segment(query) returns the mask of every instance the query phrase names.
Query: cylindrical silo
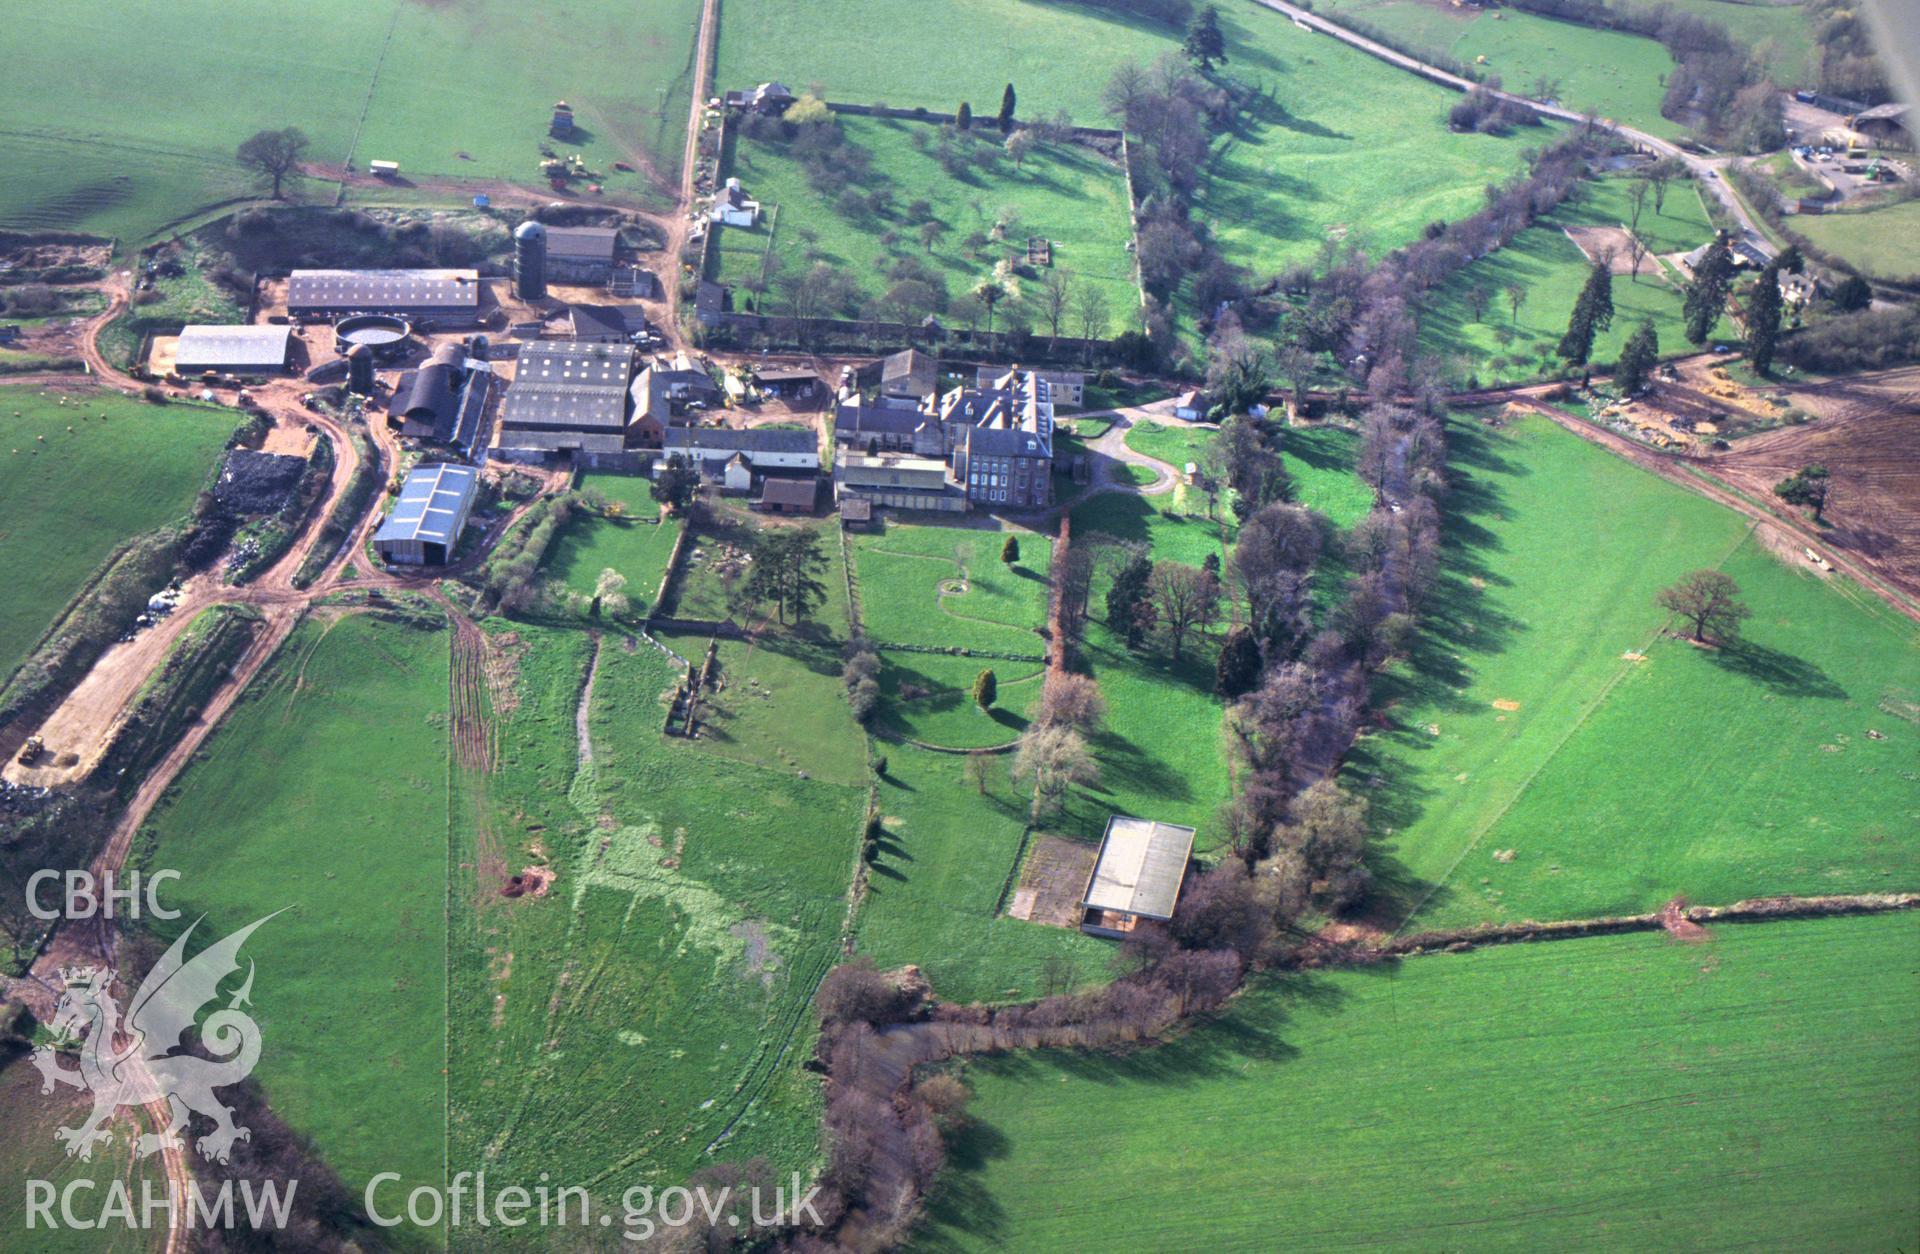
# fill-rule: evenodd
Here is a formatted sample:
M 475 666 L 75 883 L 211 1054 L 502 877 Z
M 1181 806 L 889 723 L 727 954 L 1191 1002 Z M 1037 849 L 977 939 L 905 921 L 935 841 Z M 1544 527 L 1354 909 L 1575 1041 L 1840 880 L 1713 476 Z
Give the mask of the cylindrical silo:
M 371 395 L 374 390 L 375 374 L 375 354 L 371 347 L 363 343 L 354 345 L 347 354 L 349 391 L 365 396 Z
M 546 232 L 544 226 L 534 221 L 527 221 L 515 230 L 515 294 L 523 301 L 539 300 L 546 296 Z

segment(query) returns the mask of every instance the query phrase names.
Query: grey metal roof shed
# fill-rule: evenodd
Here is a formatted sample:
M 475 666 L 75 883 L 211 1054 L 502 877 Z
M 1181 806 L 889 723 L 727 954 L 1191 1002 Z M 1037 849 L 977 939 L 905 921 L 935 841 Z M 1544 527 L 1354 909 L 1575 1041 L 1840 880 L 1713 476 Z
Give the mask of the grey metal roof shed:
M 291 328 L 286 325 L 188 325 L 181 331 L 175 353 L 175 369 L 185 374 L 211 369 L 246 369 L 277 370 L 285 368 L 289 353 Z
M 418 466 L 408 474 L 392 511 L 373 538 L 374 547 L 391 561 L 412 564 L 443 563 L 451 556 L 466 521 L 478 489 L 479 473 L 474 467 L 445 463 Z
M 1194 828 L 1132 817 L 1112 815 L 1082 903 L 1087 915 L 1083 928 L 1103 934 L 1125 934 L 1137 919 L 1170 920 L 1176 907 L 1195 836 Z

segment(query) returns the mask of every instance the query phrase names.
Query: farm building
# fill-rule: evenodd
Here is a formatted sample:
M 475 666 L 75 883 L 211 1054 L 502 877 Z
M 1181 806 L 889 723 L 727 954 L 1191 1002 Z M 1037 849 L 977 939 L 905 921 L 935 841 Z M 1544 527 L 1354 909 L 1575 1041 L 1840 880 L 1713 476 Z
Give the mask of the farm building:
M 631 443 L 648 448 L 659 448 L 673 419 L 673 408 L 668 389 L 658 383 L 658 371 L 650 369 L 641 372 L 630 386 L 630 420 L 628 429 Z
M 239 374 L 282 371 L 287 367 L 291 344 L 291 327 L 284 325 L 188 325 L 180 334 L 174 356 L 174 369 L 181 374 L 195 374 L 210 371 Z
M 769 476 L 763 480 L 761 495 L 752 502 L 752 507 L 762 512 L 810 515 L 816 511 L 818 499 L 818 479 L 814 477 L 794 478 Z
M 477 494 L 480 474 L 472 467 L 444 463 L 418 466 L 409 473 L 392 511 L 372 539 L 375 548 L 387 562 L 406 565 L 445 564 L 453 555 Z
M 887 357 L 880 362 L 880 392 L 885 395 L 921 401 L 937 391 L 939 380 L 939 364 L 936 356 L 910 347 Z
M 882 396 L 875 403 L 866 405 L 841 403 L 835 412 L 834 437 L 836 444 L 851 451 L 872 454 L 883 452 L 903 452 L 925 457 L 941 457 L 946 452 L 940 421 L 917 406 Z
M 519 346 L 514 377 L 502 404 L 499 447 L 533 453 L 619 454 L 627 447 L 627 405 L 634 353 L 628 345 L 581 341 L 531 341 Z
M 716 198 L 710 211 L 710 218 L 716 224 L 747 228 L 751 228 L 757 224 L 761 209 L 760 204 L 746 195 L 738 178 L 729 177 L 721 192 Z
M 727 91 L 722 98 L 724 106 L 731 109 L 743 109 L 763 114 L 776 115 L 783 113 L 797 98 L 784 84 L 774 81 L 762 83 L 750 90 Z
M 1175 401 L 1174 416 L 1185 421 L 1201 421 L 1206 418 L 1209 407 L 1209 401 L 1205 394 L 1197 390 L 1190 390 L 1181 394 Z
M 604 285 L 611 281 L 619 232 L 614 228 L 546 226 L 546 279 L 551 282 Z
M 695 318 L 702 326 L 713 327 L 721 325 L 725 317 L 727 298 L 726 288 L 709 280 L 701 280 L 696 291 Z
M 442 344 L 420 369 L 402 374 L 388 403 L 389 423 L 400 425 L 403 436 L 457 446 L 471 454 L 479 439 L 495 376 L 485 362 L 469 356 L 459 344 Z
M 1082 931 L 1125 940 L 1144 920 L 1163 922 L 1172 918 L 1178 901 L 1196 834 L 1193 828 L 1117 815 L 1109 818 L 1101 848 L 1082 900 Z
M 478 321 L 481 287 L 477 270 L 420 269 L 416 270 L 295 270 L 288 279 L 287 314 L 294 319 L 330 319 L 354 313 L 394 313 L 417 323 L 427 319 L 436 325 L 465 325 Z
M 820 461 L 816 436 L 810 431 L 761 428 L 688 427 L 670 430 L 663 441 L 666 454 L 680 453 L 695 461 L 727 461 L 737 454 L 742 454 L 756 472 L 818 473 Z
M 842 453 L 835 461 L 835 495 L 844 513 L 855 500 L 866 502 L 868 511 L 878 506 L 921 511 L 964 513 L 968 507 L 965 494 L 949 481 L 946 461 L 935 458 L 907 457 L 878 457 Z
M 576 304 L 569 307 L 569 316 L 574 339 L 616 343 L 632 342 L 649 334 L 651 328 L 642 307 Z
M 754 382 L 770 396 L 799 400 L 805 400 L 818 396 L 823 385 L 816 371 L 803 368 L 761 368 L 754 371 Z
M 1886 147 L 1909 148 L 1913 146 L 1912 133 L 1909 127 L 1910 108 L 1906 103 L 1892 102 L 1864 110 L 1854 116 L 1853 128 L 1876 145 Z

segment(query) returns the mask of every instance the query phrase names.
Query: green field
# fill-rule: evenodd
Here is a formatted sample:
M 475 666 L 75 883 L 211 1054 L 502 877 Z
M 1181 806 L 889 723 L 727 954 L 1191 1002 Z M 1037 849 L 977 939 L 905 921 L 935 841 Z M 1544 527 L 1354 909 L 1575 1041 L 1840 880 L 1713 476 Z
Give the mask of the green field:
M 1028 797 L 1015 791 L 1007 772 L 1008 756 L 996 756 L 985 796 L 965 779 L 963 757 L 889 745 L 887 774 L 880 782 L 878 798 L 885 823 L 857 927 L 858 950 L 883 966 L 919 964 L 943 1000 L 994 1002 L 1042 994 L 1048 959 L 1065 960 L 1077 982 L 1100 983 L 1108 979 L 1112 945 L 1079 932 L 1027 923 L 1001 914 L 1023 847 Z
M 568 99 L 586 136 L 575 144 L 611 194 L 640 197 L 649 191 L 644 175 L 615 173 L 613 161 L 652 162 L 666 186 L 676 179 L 689 107 L 691 56 L 699 6 L 694 0 L 651 0 L 643 14 L 611 0 L 575 0 L 564 14 L 536 16 L 505 0 L 447 6 L 395 0 L 329 0 L 292 9 L 268 0 L 197 0 L 131 12 L 113 0 L 80 0 L 16 15 L 11 32 L 34 56 L 13 58 L 0 101 L 8 126 L 0 150 L 9 177 L 0 193 L 0 228 L 85 230 L 135 241 L 217 202 L 252 193 L 231 154 L 256 130 L 298 125 L 312 140 L 310 160 L 325 165 L 398 160 L 406 177 L 538 182 L 538 151 L 553 102 Z M 565 58 L 521 55 L 527 45 L 558 35 L 568 44 Z M 76 73 L 113 91 L 76 90 Z M 317 184 L 307 194 L 331 199 L 333 184 Z
M 1913 242 L 1920 237 L 1920 199 L 1911 199 L 1888 206 L 1864 211 L 1796 216 L 1790 222 L 1791 229 L 1817 246 L 1842 258 L 1871 276 L 1892 279 L 1908 279 L 1920 273 L 1920 256 Z
M 965 1075 L 977 1094 L 916 1242 L 917 1249 L 1370 1247 L 1503 1249 L 1648 1248 L 1684 1243 L 1710 1248 L 1900 1248 L 1919 1224 L 1920 1118 L 1910 1096 L 1920 1061 L 1920 1000 L 1913 979 L 1920 920 L 1905 915 L 1716 927 L 1709 941 L 1689 947 L 1649 933 L 1428 956 L 1381 969 L 1305 974 L 1256 985 L 1220 1020 L 1173 1044 L 1124 1054 L 1036 1053 L 970 1062 Z
M 1920 851 L 1911 838 L 1920 819 L 1910 768 L 1920 741 L 1920 633 L 1843 579 L 1823 582 L 1769 556 L 1741 517 L 1637 469 L 1539 418 L 1529 418 L 1501 431 L 1464 421 L 1450 424 L 1453 487 L 1447 498 L 1442 571 L 1413 663 L 1378 680 L 1374 704 L 1390 714 L 1391 730 L 1363 738 L 1348 762 L 1349 780 L 1369 793 L 1380 838 L 1378 920 L 1419 929 L 1507 919 L 1583 917 L 1654 909 L 1676 894 L 1714 904 L 1766 893 L 1897 891 L 1920 878 Z M 1690 569 L 1718 566 L 1736 579 L 1753 611 L 1742 648 L 1708 651 L 1661 635 L 1666 616 L 1651 603 L 1655 591 Z
M 1574 111 L 1589 112 L 1668 139 L 1683 136 L 1687 128 L 1660 116 L 1665 79 L 1675 65 L 1664 46 L 1650 38 L 1563 22 L 1512 9 L 1462 10 L 1410 0 L 1329 0 L 1319 11 L 1336 21 L 1349 15 L 1392 35 L 1409 47 L 1436 52 L 1501 80 L 1507 90 L 1528 95 L 1542 76 L 1559 84 L 1553 99 Z
M 659 520 L 658 507 L 648 495 L 648 481 L 634 476 L 588 475 L 580 489 L 599 491 L 620 510 L 604 516 L 580 511 L 552 547 L 548 559 L 548 575 L 572 591 L 591 595 L 601 572 L 611 568 L 627 578 L 627 593 L 638 613 L 652 608 L 668 561 L 683 524 L 676 520 Z
M 844 313 L 860 312 L 889 286 L 879 267 L 889 258 L 918 257 L 939 275 L 949 296 L 962 295 L 991 273 L 998 257 L 1023 248 L 1028 235 L 1051 239 L 1054 265 L 1104 289 L 1113 317 L 1122 321 L 1138 303 L 1128 245 L 1132 228 L 1121 166 L 1089 148 L 1075 145 L 1042 145 L 1019 166 L 1004 157 L 989 171 L 970 166 L 958 176 L 948 175 L 932 151 L 914 147 L 912 137 L 932 138 L 939 132 L 927 123 L 848 116 L 838 119 L 846 142 L 871 154 L 872 164 L 865 179 L 837 177 L 823 190 L 812 185 L 787 140 L 732 139 L 724 166 L 765 209 L 759 226 L 715 228 L 715 276 L 734 286 L 759 276 L 770 248 L 780 274 L 792 278 L 821 261 L 856 280 L 863 299 Z M 918 198 L 930 201 L 931 217 L 949 230 L 930 250 L 922 246 L 907 207 Z M 894 198 L 889 210 L 848 213 L 835 202 L 849 188 L 863 194 L 884 191 Z M 962 242 L 975 232 L 988 236 L 1003 222 L 1006 238 L 973 254 Z M 999 145 L 999 131 L 986 126 L 978 137 L 961 142 L 970 151 Z M 787 309 L 777 280 L 767 308 L 778 313 Z M 1000 306 L 997 325 L 1007 326 L 1012 306 Z M 1032 326 L 1040 314 L 1029 299 L 1025 320 Z
M 1321 35 L 1300 31 L 1281 15 L 1250 3 L 1227 3 L 1221 14 L 1230 54 L 1225 73 L 1265 93 L 1231 135 L 1222 139 L 1195 201 L 1196 216 L 1209 224 L 1225 258 L 1265 276 L 1292 262 L 1310 260 L 1329 237 L 1358 240 L 1379 252 L 1405 243 L 1434 219 L 1460 217 L 1483 204 L 1480 188 L 1520 172 L 1525 148 L 1551 132 L 1538 130 L 1506 138 L 1451 134 L 1445 124 L 1454 94 Z M 874 22 L 869 7 L 845 0 L 800 6 L 792 0 L 735 0 L 721 24 L 718 83 L 733 88 L 777 77 L 791 84 L 820 83 L 830 99 L 952 110 L 961 98 L 990 113 L 1006 81 L 1015 83 L 1022 118 L 1064 109 L 1083 125 L 1110 125 L 1098 98 L 1113 69 L 1128 59 L 1147 64 L 1177 48 L 1181 33 L 1165 26 L 1073 4 L 943 0 L 915 7 L 912 22 Z M 860 41 L 794 41 L 795 29 L 860 29 Z M 966 47 L 965 58 L 925 57 L 927 46 Z
M 204 913 L 196 946 L 284 908 L 249 940 L 241 956 L 258 962 L 253 1012 L 261 1027 L 263 1052 L 255 1074 L 277 1114 L 304 1136 L 355 1191 L 375 1172 L 397 1171 L 411 1184 L 441 1181 L 445 1140 L 446 888 L 448 638 L 444 630 L 321 610 L 300 625 L 220 726 L 141 837 L 146 866 L 178 870 L 179 929 Z
M 558 1166 L 608 1199 L 634 1183 L 675 1184 L 708 1161 L 707 1146 L 726 1133 L 726 1159 L 767 1155 L 780 1171 L 810 1169 L 817 1149 L 818 1089 L 799 1069 L 810 1048 L 809 999 L 836 950 L 857 843 L 865 790 L 738 761 L 659 733 L 663 696 L 679 669 L 650 646 L 603 638 L 590 712 L 591 766 L 579 763 L 573 716 L 589 654 L 584 636 L 520 629 L 532 650 L 522 662 L 519 705 L 503 728 L 506 769 L 459 785 L 462 801 L 483 817 L 475 891 L 456 895 L 453 1155 L 523 1184 Z M 558 877 L 545 897 L 501 899 L 499 876 L 532 863 L 552 867 Z M 841 739 L 859 742 L 841 701 Z
M 0 567 L 9 572 L 6 595 L 0 598 L 0 677 L 11 675 L 55 618 L 105 560 L 129 538 L 186 517 L 200 489 L 210 482 L 217 456 L 238 423 L 232 411 L 189 405 L 154 407 L 109 391 L 46 394 L 28 387 L 0 387 Z
M 1452 363 L 1460 376 L 1472 375 L 1484 384 L 1520 380 L 1556 370 L 1566 363 L 1554 353 L 1592 264 L 1563 229 L 1569 226 L 1623 227 L 1631 212 L 1628 200 L 1629 178 L 1608 178 L 1581 184 L 1580 194 L 1516 236 L 1507 246 L 1456 272 L 1429 297 L 1421 320 L 1421 347 Z M 1643 319 L 1652 318 L 1664 356 L 1693 350 L 1684 338 L 1681 275 L 1654 255 L 1644 258 L 1639 277 L 1615 273 L 1611 287 L 1615 311 L 1611 329 L 1597 334 L 1591 359 L 1596 366 L 1612 364 L 1625 340 Z M 1670 186 L 1663 211 L 1656 214 L 1650 197 L 1640 220 L 1640 235 L 1655 255 L 1687 251 L 1710 239 L 1713 234 L 1697 191 L 1689 183 Z M 1490 293 L 1485 315 L 1475 320 L 1467 293 L 1476 286 Z M 1525 298 L 1515 318 L 1505 292 L 1513 284 L 1525 289 Z M 1716 329 L 1717 338 L 1733 336 L 1731 325 L 1724 320 Z M 1502 328 L 1513 333 L 1507 343 L 1501 343 Z

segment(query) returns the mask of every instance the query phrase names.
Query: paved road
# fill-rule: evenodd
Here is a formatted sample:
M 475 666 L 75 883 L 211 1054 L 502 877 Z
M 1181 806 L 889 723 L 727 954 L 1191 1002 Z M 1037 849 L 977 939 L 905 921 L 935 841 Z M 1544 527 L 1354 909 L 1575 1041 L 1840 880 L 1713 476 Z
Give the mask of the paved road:
M 1672 142 L 1606 119 L 1593 119 L 1595 124 L 1656 155 L 1681 161 L 1695 180 L 1737 220 L 1753 245 L 1769 256 L 1777 251 L 1720 173 L 1729 158 L 1706 158 L 1685 151 Z M 1464 92 L 1481 85 L 1386 46 L 1284 0 L 1257 0 L 1257 2 L 1307 27 L 1337 39 L 1389 63 L 1408 70 L 1441 85 Z M 1588 116 L 1561 106 L 1544 103 L 1501 90 L 1493 94 L 1555 120 L 1580 124 L 1588 122 Z

